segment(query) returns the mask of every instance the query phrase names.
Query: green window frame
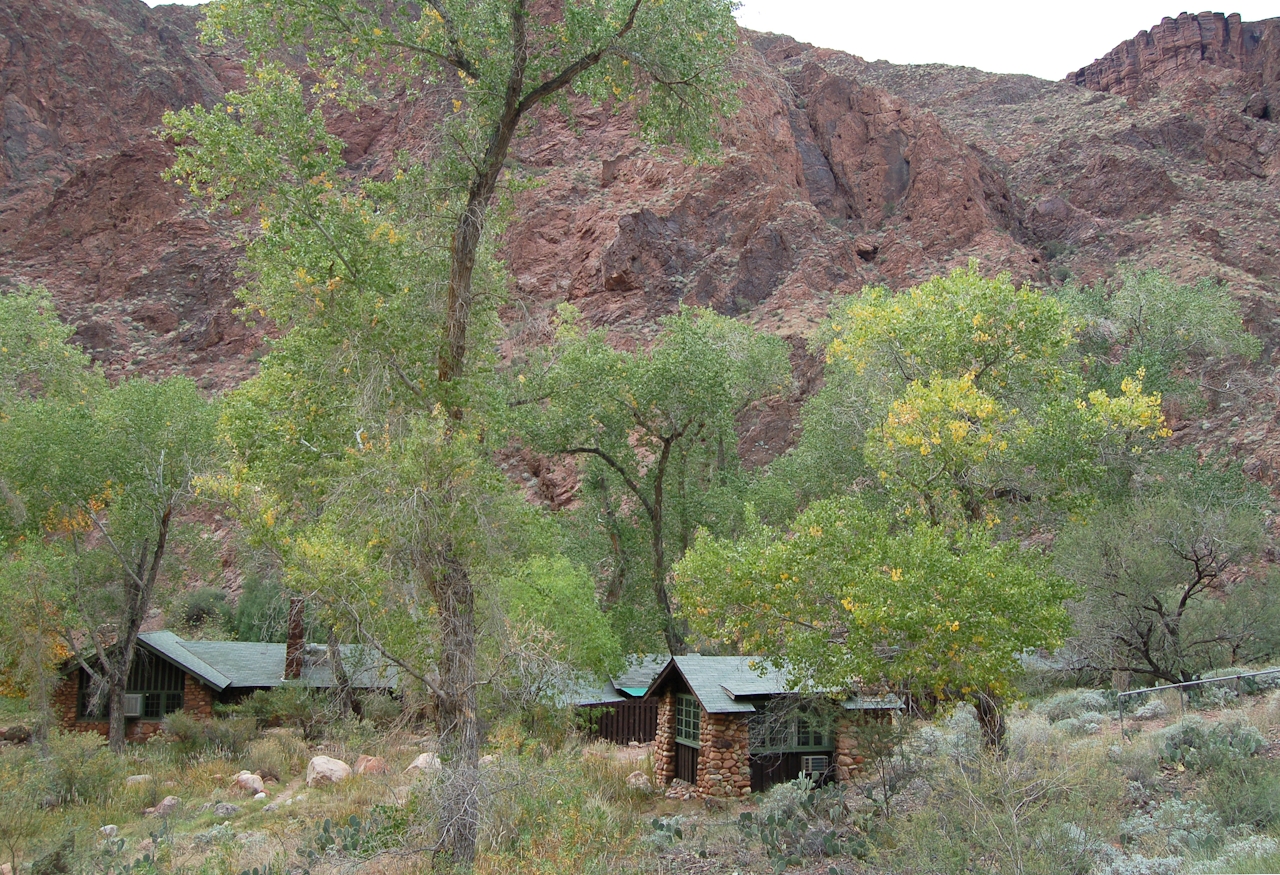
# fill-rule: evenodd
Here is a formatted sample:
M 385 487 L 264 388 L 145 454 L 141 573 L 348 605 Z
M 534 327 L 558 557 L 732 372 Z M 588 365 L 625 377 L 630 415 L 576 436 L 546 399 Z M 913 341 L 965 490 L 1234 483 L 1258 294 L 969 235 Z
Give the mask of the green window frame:
M 766 705 L 749 719 L 749 750 L 754 754 L 801 752 L 825 753 L 834 750 L 834 733 L 815 715 L 802 712 L 789 715 L 772 714 Z
M 143 695 L 142 720 L 158 720 L 170 713 L 181 710 L 184 704 L 185 673 L 182 668 L 168 661 L 140 651 L 135 659 L 126 683 L 126 694 L 139 694 Z M 89 674 L 81 667 L 79 671 L 79 684 L 77 710 L 77 718 L 83 720 L 103 720 L 108 716 L 105 697 L 99 701 L 99 708 L 91 714 L 88 709 L 91 683 Z
M 675 716 L 676 720 L 675 731 L 675 740 L 679 743 L 696 748 L 700 747 L 701 705 L 694 696 L 685 694 L 678 694 L 676 698 Z

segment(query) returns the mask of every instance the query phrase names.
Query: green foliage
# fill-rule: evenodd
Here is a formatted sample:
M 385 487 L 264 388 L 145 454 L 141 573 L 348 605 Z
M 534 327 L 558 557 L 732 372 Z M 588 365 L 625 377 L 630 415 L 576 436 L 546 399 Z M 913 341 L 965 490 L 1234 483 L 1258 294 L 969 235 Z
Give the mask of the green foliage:
M 237 704 L 227 709 L 231 714 L 253 718 L 258 727 L 285 727 L 301 730 L 306 738 L 315 738 L 323 731 L 323 727 L 337 715 L 328 693 L 298 682 L 288 682 L 271 689 L 257 690 Z
M 584 481 L 597 487 L 596 516 L 614 538 L 617 561 L 632 567 L 647 565 L 658 607 L 667 612 L 666 576 L 672 562 L 682 554 L 698 525 L 726 531 L 741 507 L 735 496 L 736 442 L 734 419 L 753 400 L 780 390 L 789 378 L 789 363 L 782 342 L 710 311 L 688 310 L 662 320 L 662 330 L 652 348 L 626 352 L 612 348 L 602 330 L 584 332 L 578 327 L 576 310 L 563 305 L 556 343 L 545 362 L 534 362 L 517 374 L 517 394 L 522 412 L 520 430 L 532 446 L 542 452 L 577 456 L 587 461 Z M 626 529 L 646 531 L 648 544 L 629 538 Z M 668 623 L 668 645 L 680 634 Z
M 1058 297 L 1079 323 L 1082 352 L 1090 382 L 1115 392 L 1123 378 L 1143 367 L 1148 375 L 1150 390 L 1188 395 L 1199 389 L 1194 373 L 1210 357 L 1236 356 L 1250 360 L 1258 358 L 1262 343 L 1243 329 L 1239 306 L 1223 283 L 1207 278 L 1186 286 L 1159 272 L 1123 270 L 1110 286 L 1083 287 L 1072 283 L 1059 291 Z
M 106 386 L 100 370 L 93 366 L 89 356 L 69 341 L 75 329 L 58 319 L 51 296 L 42 288 L 19 287 L 18 291 L 0 295 L 0 411 L 17 399 L 61 398 L 72 404 L 90 400 Z
M 1228 665 L 1241 658 L 1266 659 L 1275 647 L 1274 581 L 1251 574 L 1232 576 L 1231 569 L 1245 563 L 1266 544 L 1266 494 L 1247 481 L 1236 464 L 1183 452 L 1154 460 L 1125 502 L 1102 507 L 1092 517 L 1075 520 L 1059 537 L 1054 550 L 1058 571 L 1081 586 L 1082 597 L 1075 607 L 1077 634 L 1072 646 L 1097 670 L 1123 669 L 1174 682 L 1193 680 L 1211 668 Z
M 973 264 L 896 295 L 874 288 L 836 306 L 820 337 L 827 362 L 827 384 L 807 410 L 801 443 L 782 467 L 816 495 L 844 490 L 860 479 L 862 488 L 883 486 L 892 504 L 907 514 L 922 513 L 932 522 L 949 526 L 1002 521 L 1020 532 L 1032 528 L 1051 508 L 1088 506 L 1095 495 L 1127 477 L 1135 457 L 1166 435 L 1158 395 L 1144 393 L 1140 369 L 1127 377 L 1113 396 L 1100 389 L 1088 392 L 1079 371 L 1073 325 L 1061 303 L 1029 287 L 1015 288 L 1006 274 L 987 280 Z
M 754 523 L 737 542 L 702 537 L 676 569 L 675 589 L 685 614 L 695 629 L 749 653 L 763 653 L 822 688 L 851 689 L 880 681 L 926 696 L 959 700 L 989 689 L 1000 695 L 1013 693 L 1010 681 L 1019 669 L 1018 656 L 1029 649 L 1055 646 L 1068 627 L 1063 602 L 1072 589 L 1016 544 L 994 542 L 984 527 L 949 532 L 929 524 L 900 525 L 848 498 L 815 502 L 783 532 Z
M 242 755 L 258 735 L 256 723 L 250 718 L 236 717 L 205 720 L 193 717 L 184 711 L 175 711 L 165 716 L 163 723 L 164 735 L 172 754 L 181 758 L 192 758 L 208 755 L 236 758 Z
M 106 749 L 106 740 L 96 732 L 71 732 L 55 729 L 50 731 L 47 744 L 49 754 L 40 761 L 44 784 L 50 798 L 59 803 L 100 803 L 109 798 L 122 778 L 121 765 L 115 756 Z
M 551 632 L 563 649 L 564 661 L 574 668 L 605 675 L 621 667 L 621 653 L 618 638 L 596 603 L 594 582 L 585 571 L 561 556 L 535 556 L 498 580 L 496 590 L 506 615 L 516 620 L 526 619 Z
M 1254 756 L 1265 746 L 1265 740 L 1257 728 L 1246 722 L 1238 720 L 1207 721 L 1192 715 L 1160 731 L 1157 737 L 1157 755 L 1165 762 L 1181 764 L 1202 772 L 1221 768 L 1234 762 Z
M 574 0 L 557 16 L 514 15 L 507 5 L 496 2 L 466 3 L 450 0 L 384 9 L 349 0 L 334 5 L 310 0 L 221 0 L 210 5 L 204 34 L 217 43 L 229 35 L 243 37 L 251 57 L 263 58 L 282 45 L 303 47 L 309 65 L 323 73 L 316 92 L 349 103 L 367 97 L 366 83 L 374 76 L 393 91 L 398 83 L 440 101 L 443 120 L 437 123 L 459 154 L 444 149 L 436 160 L 447 164 L 478 163 L 486 148 L 485 137 L 510 110 L 505 87 L 511 79 L 513 54 L 521 57 L 515 99 L 531 106 L 558 97 L 550 83 L 560 77 L 594 102 L 623 101 L 635 107 L 641 133 L 653 141 L 677 142 L 699 155 L 715 150 L 716 121 L 732 105 L 735 88 L 726 66 L 736 47 L 737 34 L 729 3 L 716 0 L 681 3 Z M 465 169 L 450 167 L 454 174 L 464 175 Z
M 794 865 L 801 865 L 807 857 L 866 857 L 868 843 L 863 831 L 864 824 L 853 813 L 846 803 L 842 790 L 836 786 L 816 787 L 809 778 L 803 776 L 795 781 L 774 786 L 764 796 L 757 812 L 744 811 L 740 814 L 737 825 L 744 839 L 761 843 L 777 874 Z
M 171 613 L 183 628 L 194 631 L 202 629 L 212 624 L 219 629 L 228 625 L 231 618 L 231 610 L 227 603 L 225 592 L 217 587 L 201 587 L 194 590 L 183 593 L 177 600 Z
M 1228 827 L 1243 826 L 1265 831 L 1270 830 L 1280 822 L 1280 776 L 1272 765 L 1260 757 L 1245 759 L 1235 758 L 1219 767 L 1209 775 L 1205 790 L 1208 803 Z

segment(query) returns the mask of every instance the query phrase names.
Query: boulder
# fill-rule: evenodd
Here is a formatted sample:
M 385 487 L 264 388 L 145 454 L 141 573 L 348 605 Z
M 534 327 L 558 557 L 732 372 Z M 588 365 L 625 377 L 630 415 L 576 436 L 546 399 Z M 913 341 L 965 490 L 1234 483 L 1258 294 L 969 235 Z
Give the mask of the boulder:
M 486 755 L 479 758 L 478 765 L 483 768 L 491 765 L 497 761 L 497 755 Z
M 153 808 L 147 809 L 147 815 L 154 817 L 167 817 L 173 814 L 182 807 L 182 801 L 179 797 L 170 795 L 164 798 L 158 805 Z
M 352 770 L 345 762 L 328 756 L 321 755 L 312 758 L 307 767 L 306 783 L 308 787 L 322 786 L 328 784 L 341 782 L 351 776 Z
M 255 794 L 265 791 L 265 786 L 261 777 L 247 771 L 243 771 L 234 778 L 236 786 L 248 792 Z
M 114 824 L 108 824 L 99 828 L 99 833 L 103 836 L 107 838 L 115 837 L 118 833 L 118 826 Z
M 130 787 L 145 784 L 154 780 L 152 775 L 147 774 L 139 774 L 128 776 L 125 781 L 126 787 Z
M 259 792 L 254 795 L 253 799 L 256 801 L 260 801 L 267 798 L 267 794 L 264 792 Z
M 20 725 L 16 725 L 5 728 L 0 736 L 4 741 L 17 744 L 28 742 L 31 738 L 31 731 L 28 727 Z
M 405 770 L 406 774 L 413 771 L 418 771 L 428 775 L 433 775 L 442 771 L 442 764 L 437 754 L 430 752 L 426 752 L 419 755 Z
M 228 818 L 237 814 L 241 811 L 240 807 L 230 803 L 224 802 L 219 802 L 213 806 L 213 810 L 214 814 L 220 817 Z
M 626 777 L 626 786 L 636 789 L 651 792 L 653 788 L 649 777 L 644 771 L 636 770 Z
M 358 757 L 354 769 L 356 775 L 380 775 L 388 773 L 388 769 L 385 759 L 379 756 L 371 756 L 362 754 Z

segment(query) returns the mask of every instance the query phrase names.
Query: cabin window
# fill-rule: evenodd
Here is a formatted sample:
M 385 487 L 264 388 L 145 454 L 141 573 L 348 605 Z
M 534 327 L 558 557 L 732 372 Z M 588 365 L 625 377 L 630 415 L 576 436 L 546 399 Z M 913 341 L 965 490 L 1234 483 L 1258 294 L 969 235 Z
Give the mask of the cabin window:
M 752 753 L 770 753 L 804 751 L 827 751 L 833 748 L 833 735 L 825 721 L 815 714 L 784 707 L 774 707 L 759 711 L 749 719 L 749 745 Z
M 158 720 L 168 714 L 182 709 L 184 702 L 185 673 L 181 668 L 167 661 L 140 651 L 131 669 L 126 686 L 126 693 L 143 695 L 141 719 Z M 81 667 L 77 715 L 80 719 L 105 720 L 108 714 L 106 696 L 102 697 L 96 710 L 89 712 L 91 696 L 91 679 L 87 672 Z
M 679 694 L 676 700 L 676 728 L 675 737 L 678 742 L 694 747 L 700 747 L 700 723 L 701 707 L 696 698 L 691 695 Z

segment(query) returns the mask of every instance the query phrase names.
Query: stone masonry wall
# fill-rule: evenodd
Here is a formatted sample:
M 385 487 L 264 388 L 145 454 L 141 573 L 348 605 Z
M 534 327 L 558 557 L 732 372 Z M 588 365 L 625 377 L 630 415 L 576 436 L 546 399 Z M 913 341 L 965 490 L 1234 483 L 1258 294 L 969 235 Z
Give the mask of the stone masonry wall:
M 860 777 L 865 771 L 867 757 L 873 752 L 864 749 L 866 742 L 860 735 L 860 730 L 872 723 L 883 723 L 894 719 L 892 713 L 887 711 L 863 711 L 853 715 L 843 716 L 837 721 L 835 743 L 835 776 L 837 781 L 844 782 Z
M 675 778 L 675 694 L 669 690 L 659 698 L 657 724 L 653 755 L 653 767 L 654 779 L 659 786 L 665 786 Z
M 210 688 L 188 673 L 185 676 L 182 710 L 199 719 L 207 720 L 213 718 L 214 691 Z
M 748 723 L 744 714 L 709 714 L 704 710 L 701 715 L 700 747 L 696 786 L 697 795 L 708 797 L 740 797 L 750 794 L 751 772 L 749 758 Z

